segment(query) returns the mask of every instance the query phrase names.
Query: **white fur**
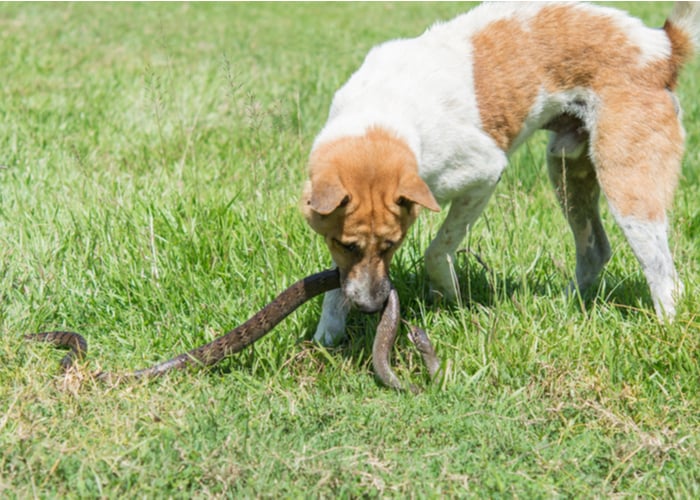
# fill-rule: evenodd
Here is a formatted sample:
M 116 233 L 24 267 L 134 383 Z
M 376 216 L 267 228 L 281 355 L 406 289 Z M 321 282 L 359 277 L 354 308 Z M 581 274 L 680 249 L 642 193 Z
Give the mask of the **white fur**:
M 611 212 L 622 230 L 641 266 L 649 285 L 656 313 L 661 318 L 665 317 L 671 319 L 675 316 L 677 298 L 683 293 L 683 285 L 676 272 L 668 243 L 668 228 L 667 221 L 658 222 L 637 220 L 633 217 L 622 217 L 611 204 Z
M 322 313 L 314 338 L 318 342 L 326 346 L 330 346 L 337 345 L 345 336 L 345 330 L 346 318 L 350 308 L 349 302 L 345 298 L 340 288 L 326 293 L 323 300 Z
M 379 125 L 393 132 L 406 141 L 418 159 L 419 173 L 429 186 L 437 201 L 443 203 L 452 199 L 467 186 L 481 182 L 496 183 L 508 160 L 490 136 L 481 129 L 472 76 L 471 49 L 467 36 L 462 36 L 458 44 L 444 43 L 443 30 L 432 28 L 419 38 L 390 41 L 372 49 L 361 67 L 335 95 L 327 123 L 315 141 L 314 148 L 324 142 L 348 135 L 361 135 L 371 126 Z

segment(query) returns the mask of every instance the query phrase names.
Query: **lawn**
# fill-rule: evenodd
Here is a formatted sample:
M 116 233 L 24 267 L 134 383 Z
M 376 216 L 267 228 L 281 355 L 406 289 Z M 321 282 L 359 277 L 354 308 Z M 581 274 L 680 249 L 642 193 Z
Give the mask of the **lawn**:
M 581 299 L 561 293 L 574 273 L 574 244 L 548 181 L 544 163 L 545 135 L 537 135 L 514 156 L 493 199 L 463 245 L 457 264 L 465 305 L 459 308 L 431 302 L 421 256 L 444 215 L 423 213 L 395 260 L 392 272 L 406 319 L 427 329 L 446 367 L 443 382 L 430 386 L 421 360 L 402 332 L 393 360 L 398 376 L 426 388 L 420 395 L 395 393 L 376 384 L 370 368 L 375 316 L 351 315 L 348 342 L 329 350 L 310 342 L 320 311 L 320 299 L 304 306 L 253 347 L 211 369 L 178 373 L 153 381 L 110 386 L 91 378 L 97 370 L 136 370 L 202 344 L 241 323 L 289 284 L 330 264 L 329 253 L 301 218 L 298 203 L 311 141 L 324 122 L 332 94 L 356 68 L 372 45 L 392 37 L 417 35 L 433 22 L 467 10 L 465 4 L 277 4 L 46 4 L 0 3 L 0 497 L 105 497 L 485 497 L 618 496 L 693 497 L 700 495 L 700 322 L 696 298 L 700 280 L 700 56 L 684 70 L 679 90 L 687 133 L 687 149 L 670 232 L 673 253 L 686 289 L 675 324 L 659 325 L 641 269 L 605 208 L 603 217 L 615 252 L 595 292 Z M 87 358 L 66 377 L 59 371 L 60 352 L 22 341 L 23 334 L 51 328 L 81 331 L 91 345 Z M 623 6 L 652 25 L 662 25 L 670 4 L 640 3 Z

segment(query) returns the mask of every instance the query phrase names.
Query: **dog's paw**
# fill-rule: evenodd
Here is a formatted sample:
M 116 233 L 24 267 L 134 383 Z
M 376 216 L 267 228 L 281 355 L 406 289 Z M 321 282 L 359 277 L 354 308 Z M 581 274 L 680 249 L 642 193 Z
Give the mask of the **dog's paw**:
M 438 302 L 457 303 L 461 303 L 461 297 L 457 280 L 455 275 L 448 268 L 446 274 L 429 274 L 430 294 L 431 298 Z
M 455 294 L 448 291 L 436 285 L 431 281 L 429 289 L 429 297 L 431 301 L 438 304 L 443 303 L 455 303 L 457 298 Z
M 314 341 L 325 347 L 334 347 L 341 343 L 346 338 L 345 324 L 343 321 L 342 324 L 331 325 L 323 324 L 319 324 L 314 335 Z
M 582 285 L 577 280 L 573 279 L 569 281 L 568 285 L 564 287 L 563 292 L 565 299 L 571 301 L 583 301 L 587 303 L 596 299 L 600 292 L 599 286 L 594 286 L 594 282 L 589 282 Z
M 652 288 L 652 297 L 656 313 L 658 318 L 661 323 L 672 324 L 676 314 L 676 307 L 677 303 L 683 295 L 684 291 L 684 285 L 676 276 L 670 287 L 664 288 L 657 286 Z
M 460 303 L 461 299 L 459 289 L 459 285 L 454 266 L 454 260 L 452 256 L 433 251 L 429 248 L 425 255 L 426 269 L 429 280 L 431 297 L 435 299 L 453 303 Z
M 326 347 L 334 347 L 341 343 L 346 338 L 346 314 L 342 310 L 340 314 L 327 313 L 328 311 L 324 310 L 314 335 L 314 341 Z

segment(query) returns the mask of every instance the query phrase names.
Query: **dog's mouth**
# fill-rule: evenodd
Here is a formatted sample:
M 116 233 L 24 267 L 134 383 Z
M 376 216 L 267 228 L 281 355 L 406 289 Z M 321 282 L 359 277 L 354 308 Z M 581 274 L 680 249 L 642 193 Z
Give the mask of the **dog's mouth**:
M 378 303 L 380 305 L 374 304 L 359 304 L 355 303 L 354 305 L 356 309 L 363 313 L 367 314 L 371 314 L 379 312 L 383 307 L 383 306 L 386 301 Z
M 392 285 L 388 277 L 368 283 L 358 283 L 358 280 L 341 280 L 343 293 L 352 306 L 361 312 L 366 313 L 375 313 L 381 311 L 389 295 Z

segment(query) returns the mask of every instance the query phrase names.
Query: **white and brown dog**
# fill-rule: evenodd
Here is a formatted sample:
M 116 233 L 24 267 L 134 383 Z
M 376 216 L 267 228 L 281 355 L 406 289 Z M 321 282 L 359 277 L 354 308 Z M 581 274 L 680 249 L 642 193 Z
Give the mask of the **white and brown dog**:
M 316 139 L 310 157 L 310 177 L 302 201 L 304 214 L 312 228 L 324 237 L 341 274 L 342 289 L 325 295 L 322 317 L 314 339 L 325 344 L 336 344 L 343 336 L 347 312 L 352 305 L 368 313 L 381 309 L 391 286 L 388 275 L 390 261 L 421 206 L 434 211 L 450 202 L 449 214 L 425 254 L 426 268 L 433 287 L 450 299 L 458 293 L 450 263 L 452 255 L 491 196 L 512 152 L 537 129 L 551 130 L 548 152 L 549 173 L 572 230 L 576 246 L 576 284 L 580 290 L 590 286 L 610 257 L 610 247 L 597 209 L 601 188 L 613 214 L 643 268 L 659 318 L 673 318 L 681 287 L 667 242 L 667 214 L 679 177 L 684 138 L 678 102 L 673 93 L 681 65 L 690 57 L 700 30 L 699 4 L 676 3 L 663 29 L 652 29 L 621 11 L 605 7 L 575 4 L 484 4 L 449 22 L 436 24 L 418 38 L 389 41 L 372 49 L 359 69 L 334 96 L 327 123 Z

